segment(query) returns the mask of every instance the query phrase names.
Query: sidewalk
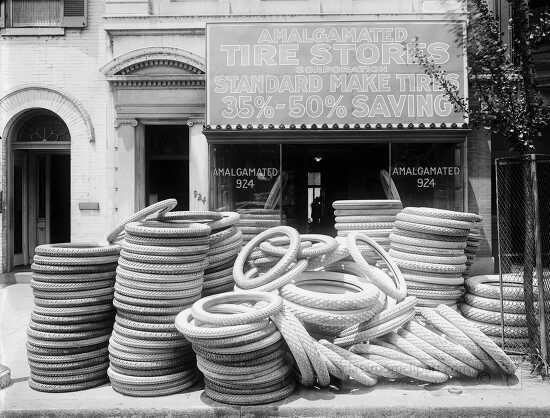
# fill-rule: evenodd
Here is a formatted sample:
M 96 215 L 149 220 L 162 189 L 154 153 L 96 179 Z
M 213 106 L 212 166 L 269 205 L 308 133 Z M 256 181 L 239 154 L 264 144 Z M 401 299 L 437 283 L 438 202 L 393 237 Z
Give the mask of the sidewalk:
M 373 388 L 365 388 L 349 383 L 340 388 L 318 390 L 300 389 L 292 396 L 281 402 L 265 406 L 231 407 L 209 400 L 198 387 L 187 393 L 155 398 L 133 398 L 118 394 L 108 385 L 84 391 L 61 394 L 42 393 L 30 389 L 27 382 L 29 374 L 25 351 L 26 327 L 32 308 L 32 293 L 29 284 L 17 284 L 0 289 L 0 361 L 11 368 L 13 384 L 0 392 L 0 416 L 49 417 L 83 416 L 106 417 L 178 417 L 197 416 L 201 417 L 242 416 L 252 417 L 275 416 L 332 416 L 336 417 L 351 416 L 379 417 L 384 416 L 430 416 L 459 417 L 470 416 L 515 417 L 519 416 L 540 417 L 550 417 L 550 382 L 541 382 L 538 378 L 530 376 L 526 367 L 520 368 L 516 376 L 505 380 L 460 380 L 441 385 L 430 385 L 395 383 L 379 384 Z

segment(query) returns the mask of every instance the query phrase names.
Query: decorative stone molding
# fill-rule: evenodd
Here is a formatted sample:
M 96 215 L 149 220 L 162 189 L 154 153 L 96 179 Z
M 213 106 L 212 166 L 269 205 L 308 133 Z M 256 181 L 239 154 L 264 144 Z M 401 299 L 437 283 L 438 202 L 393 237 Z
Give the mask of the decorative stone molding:
M 132 51 L 115 58 L 100 69 L 108 78 L 118 75 L 127 75 L 147 66 L 157 66 L 161 63 L 168 63 L 173 66 L 180 68 L 191 74 L 205 74 L 206 68 L 204 61 L 200 56 L 179 48 L 167 48 L 151 47 L 149 48 L 143 48 Z
M 34 85 L 25 85 L 13 89 L 0 99 L 0 131 L 4 137 L 8 133 L 6 128 L 13 122 L 18 115 L 27 110 L 35 108 L 41 108 L 49 110 L 55 113 L 64 121 L 68 128 L 73 141 L 85 138 L 90 142 L 95 142 L 95 138 L 93 126 L 89 115 L 79 101 L 60 90 L 42 86 Z
M 132 51 L 117 57 L 101 68 L 112 87 L 115 112 L 119 121 L 115 121 L 115 125 L 120 124 L 119 120 L 134 119 L 142 120 L 147 119 L 179 119 L 188 120 L 189 118 L 202 117 L 204 113 L 205 93 L 205 65 L 202 58 L 183 49 L 167 47 L 150 47 Z
M 101 68 L 107 79 L 114 87 L 125 88 L 141 88 L 145 87 L 164 88 L 205 88 L 205 66 L 202 58 L 185 50 L 176 48 L 162 48 L 154 47 L 135 50 L 116 58 Z
M 199 76 L 193 79 L 188 79 L 166 80 L 156 78 L 143 76 L 138 79 L 126 79 L 108 78 L 114 87 L 144 87 L 167 88 L 179 87 L 180 88 L 205 88 L 205 83 L 204 76 Z

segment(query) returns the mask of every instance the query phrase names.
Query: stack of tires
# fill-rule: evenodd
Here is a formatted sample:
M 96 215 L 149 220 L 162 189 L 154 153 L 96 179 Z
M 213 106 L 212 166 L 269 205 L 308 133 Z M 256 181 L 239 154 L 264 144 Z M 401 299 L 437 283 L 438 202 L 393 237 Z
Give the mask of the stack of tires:
M 262 209 L 240 209 L 237 211 L 240 215 L 240 219 L 236 225 L 242 233 L 243 244 L 245 244 L 258 234 L 272 227 L 284 225 L 284 215 L 282 218 L 280 210 L 276 209 Z
M 407 207 L 397 215 L 393 230 L 390 236 L 391 243 L 390 254 L 406 279 L 408 294 L 417 297 L 419 306 L 432 307 L 442 304 L 456 307 L 457 301 L 462 298 L 464 291 L 464 279 L 462 275 L 466 270 L 467 257 L 464 252 L 472 223 L 477 219 L 479 215 L 438 209 Z
M 502 344 L 502 320 L 504 316 L 504 337 L 506 349 L 514 348 L 520 349 L 528 344 L 528 334 L 523 286 L 523 282 L 509 275 L 503 275 L 502 298 L 502 306 L 501 299 L 500 279 L 499 275 L 482 275 L 469 278 L 465 281 L 466 287 L 465 302 L 459 306 L 463 315 L 471 321 L 485 334 L 492 338 L 498 345 Z
M 212 230 L 209 239 L 208 266 L 205 271 L 204 278 L 202 296 L 208 296 L 233 290 L 235 283 L 232 270 L 234 262 L 243 244 L 243 234 L 236 226 L 240 219 L 240 214 L 233 212 L 222 212 L 216 213 L 212 213 L 221 217 L 208 224 Z
M 211 233 L 208 240 L 208 253 L 207 255 L 208 265 L 204 273 L 203 287 L 202 296 L 206 296 L 225 292 L 233 290 L 235 283 L 233 279 L 232 270 L 233 264 L 242 246 L 242 233 L 236 226 L 241 216 L 235 212 L 195 211 L 178 211 L 163 214 L 155 219 L 167 222 L 194 222 L 208 225 L 211 229 Z
M 33 274 L 31 285 L 33 290 L 35 305 L 28 328 L 27 350 L 30 373 L 29 386 L 36 390 L 50 392 L 64 392 L 80 390 L 97 386 L 107 382 L 107 369 L 109 362 L 107 346 L 112 331 L 114 318 L 113 297 L 116 264 L 119 254 L 119 246 L 111 245 L 65 243 L 42 245 L 35 249 L 34 263 L 31 267 Z
M 363 233 L 371 238 L 383 247 L 386 251 L 389 249 L 390 241 L 389 237 L 397 214 L 401 211 L 402 207 L 401 201 L 397 200 L 342 200 L 333 202 L 334 213 L 335 217 L 335 227 L 339 242 L 343 242 L 346 236 L 354 231 Z M 374 251 L 366 251 L 364 255 L 370 263 L 376 263 L 379 258 Z
M 204 377 L 206 395 L 216 401 L 236 405 L 254 405 L 279 401 L 292 394 L 296 385 L 291 357 L 282 334 L 275 325 L 273 317 L 278 315 L 283 309 L 282 299 L 274 293 L 262 292 L 245 292 L 214 295 L 202 299 L 190 308 L 180 313 L 176 319 L 176 327 L 192 344 L 197 357 L 197 364 Z
M 473 264 L 481 243 L 481 226 L 480 226 L 482 218 L 478 217 L 472 224 L 471 228 L 466 240 L 467 244 L 465 248 L 465 254 L 467 258 L 466 264 L 467 268 L 463 275 L 465 279 L 470 277 L 470 271 Z
M 370 237 L 385 248 L 389 248 L 389 237 L 397 214 L 401 211 L 402 207 L 401 201 L 397 200 L 341 200 L 333 202 L 334 213 L 335 217 L 335 228 L 338 236 L 344 237 L 353 231 L 360 232 Z
M 175 328 L 174 321 L 177 314 L 201 298 L 204 272 L 208 264 L 210 226 L 200 223 L 156 219 L 126 224 L 116 279 L 114 304 L 117 314 L 113 332 L 109 345 L 110 365 L 108 372 L 113 388 L 120 393 L 133 396 L 157 396 L 179 392 L 192 386 L 197 380 L 195 357 L 190 344 Z

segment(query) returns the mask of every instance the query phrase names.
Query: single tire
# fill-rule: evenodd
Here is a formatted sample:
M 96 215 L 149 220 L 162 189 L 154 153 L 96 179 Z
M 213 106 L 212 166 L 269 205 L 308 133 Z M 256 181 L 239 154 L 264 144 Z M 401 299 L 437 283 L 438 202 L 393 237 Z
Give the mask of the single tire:
M 473 307 L 467 304 L 461 304 L 460 309 L 463 315 L 467 318 L 482 323 L 500 325 L 502 324 L 502 316 L 499 312 L 487 311 Z M 503 313 L 505 326 L 521 326 L 526 327 L 527 325 L 526 314 L 517 314 Z
M 419 216 L 435 217 L 435 218 L 456 220 L 473 223 L 482 221 L 482 217 L 478 214 L 461 212 L 439 209 L 434 208 L 416 207 L 407 207 L 402 211 L 406 213 Z
M 397 220 L 412 223 L 449 228 L 456 229 L 462 229 L 470 233 L 472 225 L 472 223 L 470 222 L 463 221 L 445 218 L 441 218 L 430 216 L 414 215 L 405 211 L 403 211 L 396 216 Z
M 115 264 L 118 260 L 118 254 L 113 255 L 101 256 L 75 257 L 68 257 L 50 256 L 34 255 L 33 260 L 34 263 L 43 265 L 52 266 L 92 266 L 104 264 Z
M 111 243 L 117 240 L 121 240 L 123 237 L 126 224 L 144 219 L 148 216 L 157 213 L 162 214 L 171 210 L 177 205 L 177 201 L 174 199 L 168 199 L 153 204 L 126 218 L 122 221 L 108 234 L 107 239 L 108 242 Z
M 465 264 L 467 260 L 466 256 L 462 255 L 456 256 L 425 255 L 404 252 L 391 248 L 390 249 L 389 254 L 395 258 L 399 258 L 399 259 L 418 262 L 427 263 L 458 265 Z
M 120 248 L 118 245 L 104 245 L 97 243 L 58 243 L 56 244 L 45 244 L 37 246 L 34 251 L 35 255 L 51 257 L 97 257 L 114 256 L 118 255 Z
M 334 209 L 338 210 L 353 209 L 402 209 L 402 204 L 400 200 L 340 200 L 338 201 L 334 201 L 332 205 Z
M 466 243 L 462 241 L 447 241 L 428 239 L 423 238 L 409 234 L 403 231 L 394 228 L 389 236 L 391 243 L 395 243 L 394 242 L 406 245 L 425 247 L 431 248 L 454 249 L 464 250 Z
M 513 314 L 525 314 L 525 303 L 522 301 L 509 301 L 503 300 L 502 305 L 500 299 L 490 298 L 486 298 L 474 295 L 475 294 L 465 293 L 465 302 L 469 305 L 482 310 L 496 312 L 500 313 L 502 308 L 502 312 Z M 535 308 L 539 305 L 535 304 Z
M 467 289 L 472 293 L 478 296 L 495 299 L 500 299 L 500 279 L 498 275 L 481 275 L 468 278 L 465 282 Z M 523 284 L 519 283 L 505 283 L 505 284 L 502 288 L 502 297 L 508 301 L 514 300 L 515 301 L 523 301 L 525 298 L 523 288 Z M 535 288 L 535 293 L 538 293 Z
M 354 215 L 347 216 L 336 216 L 334 221 L 336 224 L 359 223 L 388 223 L 388 222 L 392 223 L 396 220 L 396 216 L 388 215 Z

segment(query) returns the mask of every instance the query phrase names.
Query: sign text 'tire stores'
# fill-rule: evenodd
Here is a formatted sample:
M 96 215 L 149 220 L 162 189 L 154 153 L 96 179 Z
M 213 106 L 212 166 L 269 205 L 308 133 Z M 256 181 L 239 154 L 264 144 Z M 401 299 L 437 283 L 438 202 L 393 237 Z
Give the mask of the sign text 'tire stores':
M 212 125 L 285 124 L 352 124 L 443 123 L 464 123 L 463 113 L 457 113 L 440 88 L 420 67 L 415 58 L 414 49 L 417 44 L 436 65 L 441 65 L 448 73 L 448 78 L 464 95 L 464 55 L 455 40 L 458 22 L 440 21 L 401 22 L 335 22 L 232 24 L 207 24 L 207 89 L 207 123 Z

